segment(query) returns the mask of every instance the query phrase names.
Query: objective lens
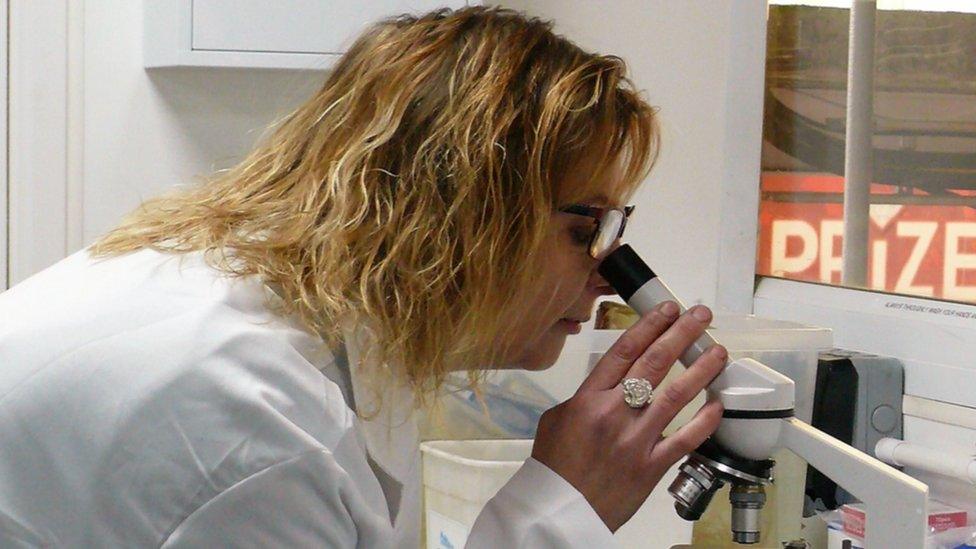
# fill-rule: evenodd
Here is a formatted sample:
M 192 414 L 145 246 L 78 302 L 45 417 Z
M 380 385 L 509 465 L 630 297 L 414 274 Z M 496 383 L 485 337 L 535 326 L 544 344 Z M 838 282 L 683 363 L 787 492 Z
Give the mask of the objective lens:
M 758 543 L 760 539 L 760 513 L 766 501 L 763 486 L 754 484 L 734 484 L 731 489 L 729 498 L 732 507 L 731 514 L 731 526 L 734 542 L 742 544 L 751 544 Z
M 700 519 L 715 493 L 724 484 L 715 475 L 709 467 L 696 461 L 691 457 L 681 466 L 679 474 L 668 490 L 675 499 L 675 509 L 680 517 L 689 521 L 695 521 Z

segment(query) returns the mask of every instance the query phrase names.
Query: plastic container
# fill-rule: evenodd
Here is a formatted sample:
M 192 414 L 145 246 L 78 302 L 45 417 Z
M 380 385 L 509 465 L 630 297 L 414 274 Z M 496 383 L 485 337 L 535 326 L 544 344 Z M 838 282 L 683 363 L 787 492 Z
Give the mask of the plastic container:
M 424 501 L 424 546 L 430 549 L 463 549 L 470 530 L 483 507 L 515 473 L 531 454 L 532 440 L 449 440 L 423 442 L 421 446 Z
M 826 328 L 816 327 L 793 322 L 769 319 L 748 315 L 736 315 L 716 313 L 709 331 L 715 339 L 729 350 L 730 358 L 751 357 L 793 379 L 796 384 L 796 400 L 795 407 L 797 418 L 808 423 L 811 419 L 818 353 L 833 348 L 832 330 Z M 590 370 L 623 332 L 623 330 L 594 330 L 589 365 Z M 676 368 L 671 375 L 679 373 L 680 368 Z
M 818 353 L 834 348 L 831 329 L 747 315 L 736 315 L 716 313 L 709 331 L 715 339 L 729 350 L 730 359 L 752 357 L 795 381 L 795 414 L 799 420 L 811 422 Z M 802 514 L 806 472 L 806 464 L 791 452 L 782 449 L 772 456 L 777 463 L 774 469 L 775 484 L 766 486 L 767 502 L 763 510 L 761 547 L 780 547 L 779 542 L 802 538 L 800 521 Z M 667 484 L 661 482 L 651 496 L 661 504 L 644 506 L 616 535 L 624 544 L 646 538 L 654 534 L 652 530 L 681 531 L 688 528 L 688 523 L 679 518 L 673 509 L 673 499 L 666 491 Z M 714 549 L 725 547 L 740 547 L 731 541 L 730 522 L 729 489 L 728 485 L 717 492 L 706 513 L 695 523 L 691 539 L 678 540 L 686 543 L 691 540 L 695 547 Z M 594 330 L 589 365 L 590 370 L 624 331 L 620 330 Z M 703 393 L 680 413 L 665 431 L 665 435 L 672 433 L 687 422 L 706 401 Z M 676 364 L 660 386 L 665 386 L 683 372 L 683 368 Z M 664 515 L 670 520 L 670 524 L 662 525 Z

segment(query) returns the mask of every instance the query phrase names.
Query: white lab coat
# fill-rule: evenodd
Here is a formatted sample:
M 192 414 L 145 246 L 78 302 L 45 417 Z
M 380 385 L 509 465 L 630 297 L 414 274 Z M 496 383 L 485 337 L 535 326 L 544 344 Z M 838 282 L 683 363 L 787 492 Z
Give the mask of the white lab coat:
M 419 544 L 420 480 L 416 427 L 402 390 L 385 395 L 383 412 L 367 422 L 357 417 L 350 405 L 364 397 L 346 365 L 360 360 L 354 333 L 347 332 L 347 357 L 327 350 L 292 320 L 273 316 L 266 304 L 278 296 L 254 277 L 232 279 L 207 266 L 200 253 L 169 255 L 146 250 L 107 260 L 94 260 L 85 252 L 78 253 L 0 295 L 0 546 L 80 547 L 414 547 Z M 532 458 L 484 509 L 469 537 L 468 547 L 606 547 L 614 544 L 611 533 L 573 486 Z

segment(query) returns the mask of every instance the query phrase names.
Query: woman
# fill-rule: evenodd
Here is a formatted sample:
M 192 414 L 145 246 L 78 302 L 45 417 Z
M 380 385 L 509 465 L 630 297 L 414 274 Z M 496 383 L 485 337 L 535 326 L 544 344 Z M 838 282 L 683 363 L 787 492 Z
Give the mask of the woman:
M 653 160 L 657 139 L 653 110 L 632 91 L 620 59 L 590 54 L 552 33 L 548 24 L 501 9 L 469 8 L 381 22 L 357 40 L 313 97 L 284 120 L 242 163 L 206 184 L 150 201 L 92 247 L 0 294 L 0 535 L 4 546 L 249 546 L 410 547 L 419 543 L 419 472 L 412 410 L 430 400 L 449 372 L 467 370 L 474 384 L 485 367 L 543 369 L 553 364 L 565 341 L 591 313 L 595 298 L 612 292 L 595 268 L 620 232 L 601 213 L 625 203 Z M 469 547 L 592 547 L 612 544 L 611 533 L 634 513 L 669 466 L 715 430 L 722 409 L 712 402 L 672 438 L 659 435 L 674 415 L 720 371 L 726 354 L 720 347 L 707 354 L 643 411 L 626 406 L 619 382 L 629 376 L 659 383 L 678 355 L 703 332 L 711 314 L 702 306 L 679 318 L 669 302 L 627 331 L 572 398 L 543 415 L 531 459 L 484 509 L 469 537 Z

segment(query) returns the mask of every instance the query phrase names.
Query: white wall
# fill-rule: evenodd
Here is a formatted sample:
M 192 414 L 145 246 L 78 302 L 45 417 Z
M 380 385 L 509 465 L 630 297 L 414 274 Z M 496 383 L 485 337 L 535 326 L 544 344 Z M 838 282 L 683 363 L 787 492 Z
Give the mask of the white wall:
M 659 107 L 663 130 L 662 158 L 635 201 L 638 206 L 626 237 L 685 303 L 703 303 L 738 312 L 751 311 L 758 199 L 762 101 L 762 72 L 765 53 L 765 3 L 753 0 L 619 0 L 612 2 L 595 2 L 588 0 L 502 0 L 497 3 L 554 21 L 556 30 L 590 50 L 622 56 L 628 64 L 635 84 L 645 91 L 648 102 Z
M 323 74 L 291 71 L 230 70 L 160 70 L 147 73 L 142 67 L 142 2 L 125 0 L 86 0 L 84 14 L 84 211 L 83 240 L 86 245 L 117 222 L 120 217 L 144 199 L 175 184 L 186 183 L 217 168 L 230 166 L 250 147 L 266 125 L 301 102 L 321 81 Z
M 179 69 L 144 71 L 142 57 L 142 1 L 121 0 L 47 0 L 11 5 L 10 180 L 11 209 L 10 284 L 14 284 L 88 244 L 111 227 L 141 201 L 173 185 L 188 182 L 232 164 L 246 152 L 269 123 L 298 104 L 320 84 L 324 73 L 263 70 L 207 70 Z
M 2 0 L 0 4 L 0 151 L 5 151 L 7 147 L 7 99 L 8 47 L 7 24 L 8 6 L 7 0 Z M 8 247 L 8 212 L 7 155 L 0 153 L 0 292 L 7 287 L 8 267 L 7 253 Z

